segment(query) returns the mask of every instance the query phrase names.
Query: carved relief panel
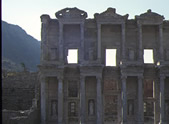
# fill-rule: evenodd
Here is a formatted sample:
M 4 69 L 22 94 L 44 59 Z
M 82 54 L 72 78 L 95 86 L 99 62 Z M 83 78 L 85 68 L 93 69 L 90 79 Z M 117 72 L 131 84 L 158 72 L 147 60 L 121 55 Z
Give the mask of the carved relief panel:
M 117 90 L 118 89 L 117 82 L 116 80 L 112 79 L 104 79 L 104 91 L 108 91 L 108 90 L 112 91 L 113 90 Z
M 106 95 L 105 98 L 105 102 L 104 106 L 105 110 L 104 108 L 105 121 L 113 121 L 113 122 L 117 120 L 117 110 L 118 106 L 117 103 L 118 99 L 117 95 Z
M 78 97 L 78 85 L 77 81 L 69 81 L 68 84 L 68 96 L 71 97 Z

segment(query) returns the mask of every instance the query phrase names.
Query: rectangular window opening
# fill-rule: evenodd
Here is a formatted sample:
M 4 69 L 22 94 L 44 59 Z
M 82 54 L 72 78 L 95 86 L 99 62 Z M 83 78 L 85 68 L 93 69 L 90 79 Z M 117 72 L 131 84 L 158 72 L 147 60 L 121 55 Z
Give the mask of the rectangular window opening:
M 116 51 L 118 50 L 114 49 L 106 49 L 106 58 L 105 56 L 106 60 L 106 66 L 116 66 Z
M 78 49 L 70 49 L 68 50 L 68 54 L 67 58 L 68 64 L 77 64 L 78 62 Z
M 144 63 L 148 63 L 146 64 L 151 63 L 149 64 L 154 63 L 153 54 L 153 49 L 144 49 Z

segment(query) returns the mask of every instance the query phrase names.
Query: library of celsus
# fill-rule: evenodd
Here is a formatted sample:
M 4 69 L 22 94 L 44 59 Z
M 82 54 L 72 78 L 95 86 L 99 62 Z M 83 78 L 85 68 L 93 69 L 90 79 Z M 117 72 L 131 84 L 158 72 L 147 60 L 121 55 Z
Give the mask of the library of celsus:
M 163 16 L 149 10 L 142 14 L 138 15 L 133 19 L 128 19 L 129 14 L 123 15 L 117 14 L 115 8 L 109 8 L 105 11 L 101 13 L 95 13 L 93 19 L 87 18 L 86 12 L 77 8 L 65 8 L 55 13 L 56 18 L 51 20 L 50 16 L 45 14 L 41 16 L 42 27 L 41 30 L 41 62 L 39 66 L 40 74 L 39 72 L 41 87 L 41 96 L 40 100 L 41 110 L 40 114 L 41 118 L 41 124 L 169 124 L 169 20 L 165 20 Z

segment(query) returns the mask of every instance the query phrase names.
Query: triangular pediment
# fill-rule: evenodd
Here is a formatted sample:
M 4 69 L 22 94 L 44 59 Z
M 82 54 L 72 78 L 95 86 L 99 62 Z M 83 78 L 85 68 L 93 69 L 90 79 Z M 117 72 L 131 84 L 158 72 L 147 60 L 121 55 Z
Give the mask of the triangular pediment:
M 124 16 L 120 15 L 116 13 L 116 9 L 114 8 L 108 8 L 107 10 L 99 14 L 100 13 L 96 13 L 94 16 L 96 20 L 104 20 L 111 19 L 109 20 L 114 19 L 118 19 L 127 20 L 128 16 L 128 14 Z
M 147 23 L 145 22 L 149 23 L 153 22 L 151 23 L 157 23 L 157 24 L 162 22 L 164 20 L 164 16 L 158 14 L 153 12 L 149 9 L 147 12 L 135 17 L 137 20 L 145 21 L 142 23 Z
M 83 19 L 87 18 L 87 13 L 86 12 L 75 7 L 73 8 L 66 8 L 59 11 L 55 13 L 56 18 L 61 19 L 72 19 L 70 18 L 75 19 Z

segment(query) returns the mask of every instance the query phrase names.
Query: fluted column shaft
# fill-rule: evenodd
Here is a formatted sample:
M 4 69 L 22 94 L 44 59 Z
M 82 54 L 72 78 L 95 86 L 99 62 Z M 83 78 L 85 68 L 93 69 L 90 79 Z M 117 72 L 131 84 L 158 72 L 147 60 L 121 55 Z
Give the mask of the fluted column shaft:
M 82 63 L 84 60 L 84 23 L 82 23 L 80 24 L 81 36 L 81 43 L 80 56 L 80 62 Z
M 122 85 L 122 124 L 127 124 L 127 101 L 126 88 L 126 82 L 127 76 L 123 76 L 121 77 Z
M 46 124 L 46 85 L 45 78 L 43 77 L 40 78 L 41 82 L 41 124 Z
M 60 21 L 59 26 L 59 57 L 60 61 L 63 61 L 63 25 Z
M 85 105 L 86 102 L 85 97 L 86 99 L 85 94 L 85 77 L 83 76 L 81 76 L 80 81 L 80 118 L 81 124 L 85 124 L 86 112 L 86 103 Z
M 97 31 L 98 29 L 97 34 L 98 45 L 97 50 L 97 57 L 99 58 L 97 58 L 100 62 L 101 60 L 101 24 L 97 24 Z
M 142 45 L 143 47 L 142 42 L 142 25 L 140 24 L 138 24 L 138 34 L 139 48 L 139 60 L 141 60 L 142 62 L 143 58 L 143 50 Z
M 102 90 L 101 81 L 101 77 L 97 77 L 97 124 L 102 124 L 103 123 L 102 120 L 103 122 L 102 117 L 102 112 L 103 114 L 102 109 Z
M 163 24 L 159 25 L 159 37 L 160 49 L 159 47 L 160 55 L 160 60 L 162 61 L 164 59 L 163 50 L 163 25 L 161 25 Z
M 122 26 L 122 59 L 125 60 L 126 58 L 125 54 L 126 52 L 125 51 L 125 46 L 126 38 L 125 34 L 126 36 L 125 29 L 125 23 L 123 23 Z
M 63 78 L 59 77 L 58 80 L 58 124 L 63 124 Z
M 143 109 L 144 111 L 143 106 L 143 78 L 144 77 L 140 76 L 138 78 L 138 124 L 144 124 L 144 112 Z
M 164 101 L 165 103 L 164 98 L 164 81 L 165 77 L 164 76 L 160 76 L 160 124 L 164 124 Z

